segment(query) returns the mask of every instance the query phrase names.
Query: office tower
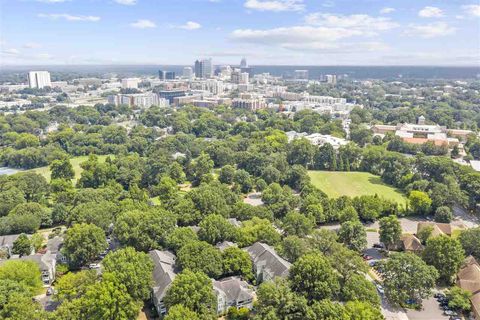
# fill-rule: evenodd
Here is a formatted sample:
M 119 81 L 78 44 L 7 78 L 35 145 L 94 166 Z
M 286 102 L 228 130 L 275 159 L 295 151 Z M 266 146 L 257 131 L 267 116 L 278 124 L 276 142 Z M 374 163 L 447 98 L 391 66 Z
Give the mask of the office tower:
M 196 60 L 195 63 L 195 74 L 196 78 L 211 78 L 213 74 L 213 70 L 212 61 L 211 59 L 205 59 L 201 60 Z
M 309 76 L 309 74 L 308 70 L 295 70 L 294 73 L 295 80 L 308 80 Z
M 242 72 L 240 75 L 240 82 L 238 83 L 243 84 L 248 84 L 249 82 L 249 73 L 246 72 Z
M 326 82 L 329 84 L 331 84 L 335 85 L 337 83 L 337 79 L 336 75 L 326 75 L 325 78 L 326 78 Z
M 29 87 L 32 88 L 36 88 L 41 89 L 45 87 L 51 87 L 51 84 L 50 73 L 46 71 L 32 71 L 28 73 L 28 77 Z
M 159 70 L 159 79 L 162 80 L 174 80 L 175 78 L 175 72 L 162 70 Z
M 248 64 L 246 58 L 242 58 L 242 59 L 240 63 L 240 68 L 248 68 Z
M 189 80 L 193 78 L 193 69 L 190 67 L 184 67 L 183 70 L 183 78 L 189 79 Z
M 135 78 L 129 78 L 125 79 L 122 79 L 122 88 L 125 89 L 138 89 L 138 86 L 139 80 Z

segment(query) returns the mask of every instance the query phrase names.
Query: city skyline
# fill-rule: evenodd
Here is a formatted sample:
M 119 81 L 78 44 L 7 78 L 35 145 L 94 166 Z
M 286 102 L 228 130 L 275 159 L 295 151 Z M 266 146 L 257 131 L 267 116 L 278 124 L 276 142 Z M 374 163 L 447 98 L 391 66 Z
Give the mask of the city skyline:
M 161 5 L 152 0 L 85 0 L 33 0 L 9 1 L 1 0 L 0 65 L 160 64 L 165 65 L 192 65 L 196 59 L 212 58 L 214 64 L 238 64 L 242 57 L 246 57 L 251 65 L 427 65 L 478 66 L 480 62 L 480 5 L 474 1 L 457 0 L 405 1 L 347 0 L 325 1 L 297 0 L 222 0 L 162 1 Z

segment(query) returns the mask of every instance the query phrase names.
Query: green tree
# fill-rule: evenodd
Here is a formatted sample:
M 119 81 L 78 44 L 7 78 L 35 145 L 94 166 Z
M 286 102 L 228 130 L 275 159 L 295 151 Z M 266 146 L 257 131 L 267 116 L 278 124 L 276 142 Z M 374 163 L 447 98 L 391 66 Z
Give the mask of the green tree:
M 426 192 L 419 191 L 414 190 L 410 192 L 408 199 L 409 201 L 409 205 L 411 209 L 414 214 L 425 215 L 429 213 L 431 208 L 432 201 Z
M 348 248 L 359 252 L 366 248 L 367 244 L 366 236 L 366 232 L 364 227 L 360 221 L 345 221 L 341 226 L 338 232 L 338 240 L 346 245 Z
M 102 252 L 108 247 L 104 231 L 95 225 L 89 224 L 76 224 L 67 230 L 62 250 L 70 265 L 74 268 L 78 268 L 95 260 L 99 255 Z
M 36 233 L 32 235 L 30 239 L 31 246 L 32 246 L 35 252 L 36 252 L 41 249 L 45 240 L 44 235 L 40 233 Z
M 445 206 L 441 206 L 441 207 L 436 208 L 434 218 L 436 222 L 443 223 L 450 223 L 453 218 L 453 214 L 451 209 L 449 207 Z
M 176 304 L 178 305 L 174 305 L 168 310 L 168 314 L 164 317 L 164 320 L 177 320 L 181 319 L 196 320 L 200 320 L 200 319 L 196 312 L 193 311 L 180 304 Z
M 0 280 L 9 280 L 14 281 L 22 286 L 28 290 L 30 296 L 36 295 L 41 288 L 42 288 L 41 275 L 40 269 L 36 263 L 32 261 L 16 260 L 8 260 L 0 266 Z
M 277 249 L 278 253 L 287 260 L 293 263 L 299 258 L 311 250 L 310 245 L 307 240 L 294 235 L 285 237 L 279 245 Z
M 427 298 L 430 294 L 435 282 L 438 277 L 438 273 L 434 267 L 428 265 L 419 257 L 410 253 L 393 253 L 388 260 L 382 261 L 380 264 L 382 272 L 381 273 L 384 279 L 383 283 L 386 295 L 389 301 L 396 305 L 403 305 L 405 301 L 411 299 L 421 304 L 422 299 Z
M 114 229 L 114 233 L 118 239 L 123 245 L 132 247 L 139 251 L 147 251 L 160 248 L 165 245 L 167 236 L 176 226 L 176 216 L 172 212 L 156 207 L 145 211 L 135 210 L 122 212 L 117 218 Z
M 337 275 L 327 259 L 320 253 L 310 253 L 299 258 L 291 267 L 289 275 L 293 291 L 297 292 L 303 295 L 308 299 L 323 299 L 330 298 L 340 290 L 339 280 Z
M 256 242 L 264 242 L 271 245 L 274 245 L 280 241 L 281 237 L 280 235 L 269 220 L 255 217 L 250 220 L 243 221 L 242 226 L 238 231 L 237 242 L 240 247 L 243 247 L 251 245 Z
M 424 226 L 421 230 L 418 231 L 417 236 L 421 241 L 424 245 L 431 236 L 434 228 L 434 227 L 430 225 L 426 225 L 428 226 Z
M 367 302 L 375 306 L 380 306 L 380 300 L 375 285 L 371 282 L 362 274 L 353 274 L 345 283 L 342 287 L 341 292 L 342 300 L 347 301 L 360 301 Z
M 401 225 L 396 215 L 391 215 L 380 219 L 379 223 L 380 227 L 380 241 L 385 244 L 386 248 L 389 249 L 396 245 L 400 239 L 402 234 L 402 230 Z
M 236 231 L 234 226 L 230 222 L 222 216 L 217 214 L 211 214 L 206 217 L 200 222 L 199 227 L 198 235 L 200 239 L 214 245 L 217 243 L 227 240 L 233 240 Z
M 81 298 L 81 309 L 85 319 L 100 319 L 123 320 L 136 319 L 138 315 L 142 303 L 134 299 L 129 295 L 127 287 L 117 278 L 115 274 L 109 273 L 103 275 L 102 281 L 97 283 L 89 288 L 83 298 Z
M 115 278 L 121 282 L 127 288 L 127 292 L 136 300 L 145 300 L 149 299 L 152 282 L 153 262 L 147 254 L 141 252 L 137 252 L 131 246 L 108 254 L 102 262 L 104 273 L 108 272 L 114 274 Z
M 285 217 L 282 224 L 283 228 L 287 235 L 296 235 L 300 237 L 304 237 L 311 233 L 314 226 L 314 222 L 309 218 L 299 212 L 291 211 Z
M 204 241 L 198 241 L 194 242 L 190 242 L 183 246 L 177 253 L 178 262 L 182 270 L 189 269 L 195 272 L 199 271 L 203 272 L 209 276 L 215 278 L 219 277 L 222 273 L 222 258 L 221 253 L 218 249 Z
M 464 250 L 466 255 L 472 255 L 478 260 L 480 260 L 480 227 L 475 227 L 477 228 L 473 228 L 462 231 L 459 237 L 459 240 Z
M 47 318 L 47 315 L 44 311 L 42 307 L 39 303 L 32 301 L 32 298 L 21 293 L 15 292 L 9 298 L 2 309 L 0 309 L 0 319 L 11 320 L 23 319 L 36 320 L 43 320 Z
M 222 252 L 222 256 L 223 272 L 225 276 L 231 276 L 238 275 L 242 276 L 248 280 L 253 280 L 252 263 L 249 254 L 245 251 L 237 247 L 233 246 L 226 249 Z
M 172 201 L 177 195 L 178 193 L 178 189 L 177 182 L 173 179 L 167 176 L 163 176 L 165 177 L 162 177 L 159 183 L 154 189 L 154 194 L 158 196 L 162 203 L 163 204 L 165 205 Z
M 194 272 L 189 270 L 185 270 L 176 276 L 173 282 L 167 292 L 164 299 L 165 306 L 169 309 L 176 305 L 182 305 L 187 308 L 196 313 L 202 317 L 212 317 L 216 315 L 217 301 L 213 291 L 212 281 L 208 276 L 201 272 Z
M 211 173 L 214 166 L 214 162 L 213 161 L 207 153 L 203 153 L 195 160 L 194 167 L 194 182 L 197 186 L 201 182 L 203 177 Z
M 85 294 L 89 287 L 95 284 L 98 279 L 98 275 L 96 270 L 83 270 L 76 273 L 70 272 L 57 279 L 55 286 L 56 293 L 54 297 L 56 301 L 63 302 L 66 300 L 70 301 L 81 297 Z
M 12 249 L 12 254 L 17 254 L 21 256 L 27 256 L 31 254 L 32 250 L 32 245 L 27 235 L 25 234 L 20 234 L 18 238 L 14 241 Z
M 448 306 L 453 309 L 459 311 L 463 312 L 467 312 L 471 310 L 471 303 L 470 299 L 472 295 L 472 293 L 461 288 L 457 286 L 454 286 L 449 289 L 446 295 L 446 296 L 448 300 Z
M 178 227 L 173 229 L 173 231 L 168 235 L 166 240 L 166 244 L 168 248 L 174 250 L 172 251 L 177 251 L 186 244 L 193 241 L 198 241 L 198 236 L 196 232 L 192 228 L 188 227 Z
M 233 166 L 229 165 L 226 165 L 220 169 L 219 176 L 218 178 L 221 183 L 230 184 L 232 184 L 235 174 L 235 169 Z
M 55 160 L 51 163 L 50 167 L 51 175 L 51 179 L 64 179 L 69 180 L 74 178 L 75 176 L 75 172 L 72 165 L 68 159 L 62 159 L 60 160 Z
M 423 257 L 426 263 L 435 267 L 439 271 L 440 279 L 448 283 L 450 283 L 460 267 L 464 259 L 464 251 L 459 241 L 447 236 L 440 236 L 438 237 L 430 238 L 426 243 L 425 249 L 423 252 Z
M 7 215 L 11 210 L 19 204 L 23 203 L 25 202 L 25 198 L 23 192 L 16 187 L 12 187 L 2 191 L 0 193 L 0 217 L 3 216 Z
M 350 301 L 345 304 L 345 310 L 348 315 L 350 320 L 383 320 L 384 318 L 379 308 L 372 305 L 367 302 L 361 301 Z

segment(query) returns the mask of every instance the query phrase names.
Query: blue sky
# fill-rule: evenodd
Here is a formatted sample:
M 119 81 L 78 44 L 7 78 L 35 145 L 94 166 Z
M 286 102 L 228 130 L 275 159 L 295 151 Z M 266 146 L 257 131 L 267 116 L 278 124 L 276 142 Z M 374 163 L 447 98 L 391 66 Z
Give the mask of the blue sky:
M 215 64 L 238 63 L 242 56 L 246 56 L 250 64 L 315 65 L 480 65 L 480 0 L 250 0 L 0 0 L 0 65 L 55 64 L 191 64 L 196 58 L 211 57 Z

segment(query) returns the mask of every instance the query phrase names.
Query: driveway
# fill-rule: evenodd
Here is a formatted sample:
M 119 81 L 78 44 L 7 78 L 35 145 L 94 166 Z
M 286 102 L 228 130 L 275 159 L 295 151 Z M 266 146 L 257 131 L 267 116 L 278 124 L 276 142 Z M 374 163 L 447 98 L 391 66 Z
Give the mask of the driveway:
M 443 315 L 443 311 L 434 297 L 430 297 L 430 298 L 423 300 L 423 309 L 419 311 L 415 310 L 407 310 L 407 315 L 410 320 L 444 320 L 442 319 L 448 320 L 450 317 Z

